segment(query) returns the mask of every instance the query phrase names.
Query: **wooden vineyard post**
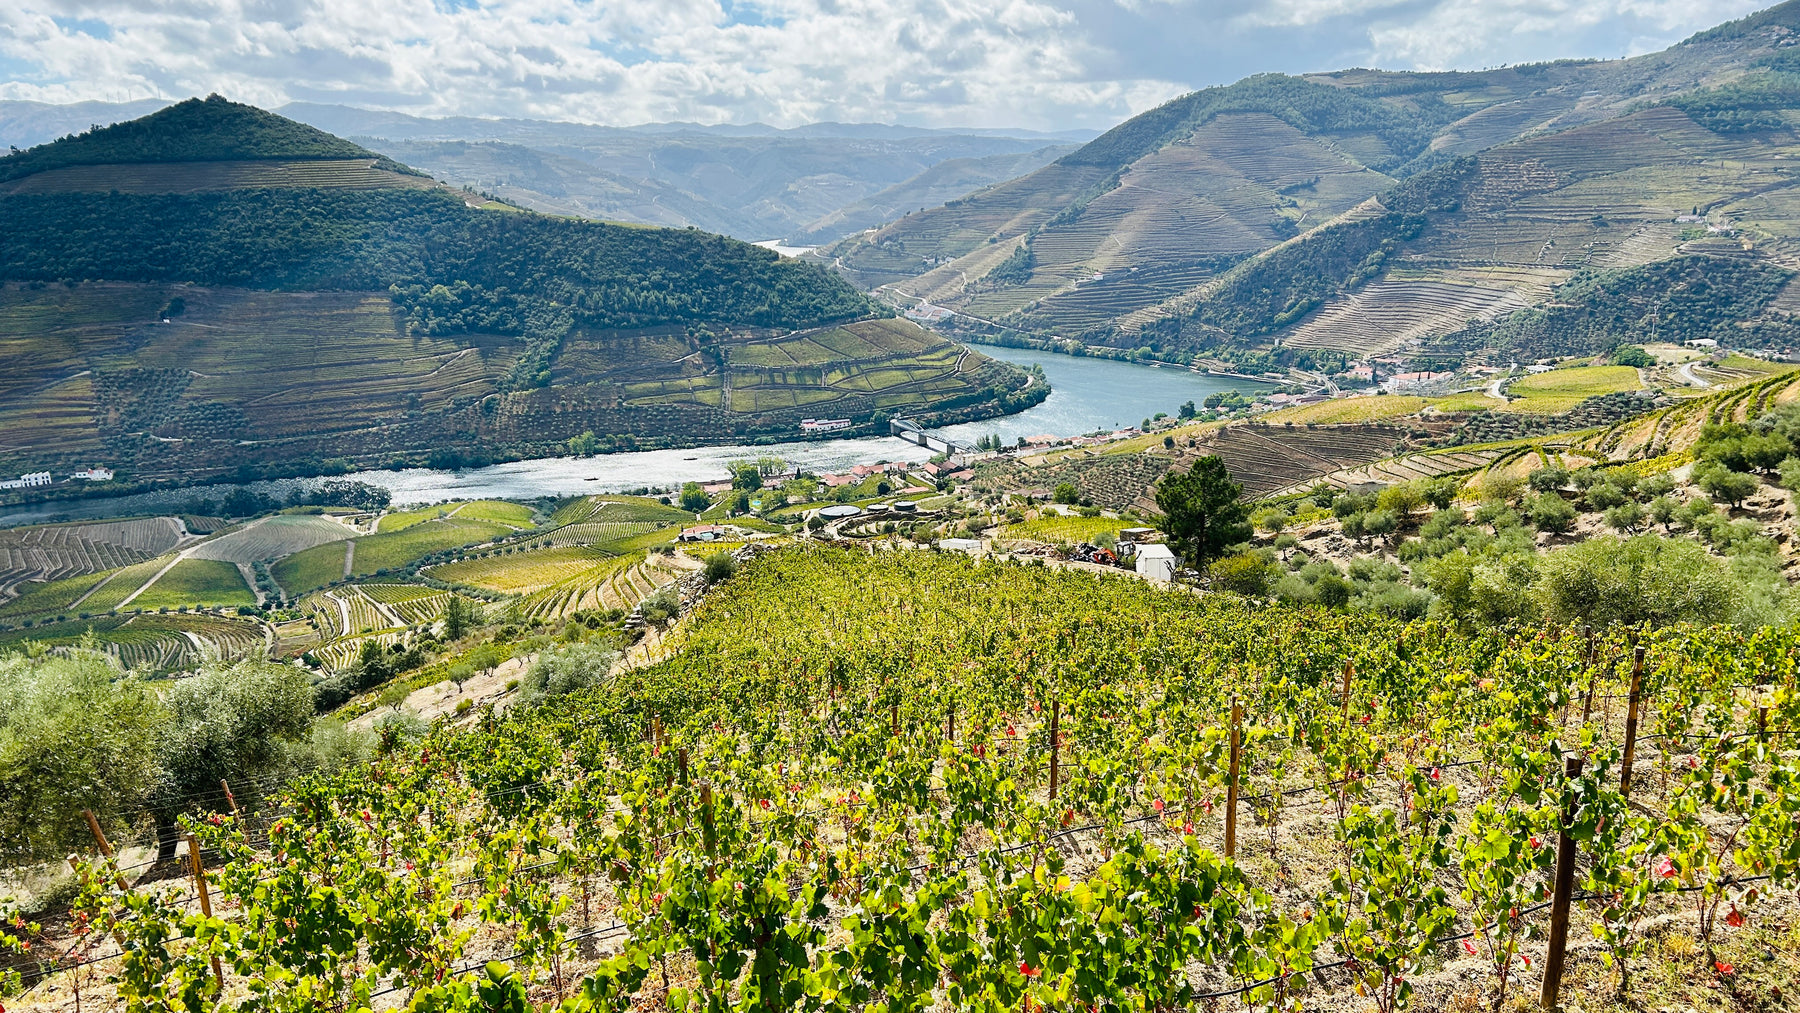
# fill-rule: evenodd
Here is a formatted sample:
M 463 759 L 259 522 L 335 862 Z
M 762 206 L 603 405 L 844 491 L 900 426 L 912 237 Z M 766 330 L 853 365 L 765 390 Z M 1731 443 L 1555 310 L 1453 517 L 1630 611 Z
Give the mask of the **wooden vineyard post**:
M 1768 709 L 1767 705 L 1759 706 L 1758 715 L 1758 734 L 1760 739 L 1767 740 L 1767 727 Z
M 1229 738 L 1229 766 L 1225 820 L 1224 854 L 1228 858 L 1233 858 L 1235 854 L 1237 807 L 1239 784 L 1241 745 L 1241 723 L 1242 709 L 1240 701 L 1234 698 L 1232 702 Z
M 1622 796 L 1629 796 L 1635 753 L 1635 742 L 1639 725 L 1644 648 L 1635 647 L 1633 669 L 1628 700 L 1620 791 Z
M 1346 659 L 1343 668 L 1341 699 L 1342 703 L 1342 712 L 1346 722 L 1348 722 L 1351 694 L 1351 683 L 1354 669 L 1352 663 Z
M 221 779 L 221 787 L 230 806 L 233 816 L 235 822 L 241 827 L 242 821 L 241 812 L 234 795 L 230 788 L 227 780 Z
M 710 783 L 702 783 L 700 787 L 702 828 L 704 845 L 709 858 L 715 856 L 716 848 L 716 833 L 713 815 L 713 797 Z
M 1060 770 L 1059 765 L 1060 739 L 1059 730 L 1060 700 L 1053 700 L 1050 721 L 1050 744 L 1049 789 L 1048 796 L 1050 801 L 1054 802 L 1058 796 Z
M 954 701 L 949 705 L 947 721 L 947 741 L 953 745 L 955 741 L 956 725 L 956 715 Z
M 682 747 L 677 750 L 677 767 L 680 780 L 684 785 L 688 783 L 688 762 L 687 751 L 685 747 Z
M 895 702 L 892 706 L 891 711 L 891 725 L 892 737 L 896 739 L 900 737 L 901 732 L 899 712 L 899 703 Z
M 1586 638 L 1586 664 L 1589 670 L 1589 678 L 1584 701 L 1581 722 L 1585 726 L 1590 718 L 1597 683 L 1598 673 L 1593 627 L 1590 625 L 1585 628 Z
M 1556 1008 L 1562 978 L 1577 854 L 1577 842 L 1572 834 L 1575 805 L 1575 797 L 1571 784 L 1580 775 L 1584 764 L 1581 756 L 1565 757 L 1564 800 L 1561 817 L 1547 953 L 1540 1000 L 1545 1009 Z
M 198 841 L 192 833 L 186 836 L 192 873 L 202 915 L 208 919 L 212 916 L 209 893 Z M 224 979 L 218 955 L 214 954 L 210 962 L 221 991 L 224 987 Z
M 83 814 L 91 832 L 103 856 L 109 860 L 114 859 L 114 853 L 109 841 L 104 834 L 98 822 L 96 817 L 90 809 L 84 809 Z M 129 889 L 122 873 L 116 873 L 116 882 L 121 890 Z

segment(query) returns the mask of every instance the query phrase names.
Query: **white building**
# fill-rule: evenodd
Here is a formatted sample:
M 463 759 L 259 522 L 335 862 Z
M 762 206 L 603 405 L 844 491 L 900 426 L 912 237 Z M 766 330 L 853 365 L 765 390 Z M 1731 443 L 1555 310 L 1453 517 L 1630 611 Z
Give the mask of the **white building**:
M 1153 543 L 1141 546 L 1137 549 L 1135 568 L 1138 574 L 1154 580 L 1166 582 L 1172 580 L 1176 565 L 1176 556 L 1166 544 Z
M 51 472 L 45 472 L 28 473 L 15 480 L 0 481 L 0 490 L 6 490 L 47 486 L 53 483 Z
M 114 474 L 111 470 L 100 467 L 93 467 L 89 469 L 71 474 L 71 479 L 94 481 L 110 481 Z

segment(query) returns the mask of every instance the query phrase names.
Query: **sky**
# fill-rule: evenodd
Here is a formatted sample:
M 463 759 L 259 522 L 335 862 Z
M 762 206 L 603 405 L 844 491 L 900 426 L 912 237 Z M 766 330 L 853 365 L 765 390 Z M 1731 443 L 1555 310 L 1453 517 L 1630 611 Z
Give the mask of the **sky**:
M 273 108 L 290 101 L 337 103 L 426 115 L 527 117 L 622 125 L 650 122 L 765 123 L 786 128 L 821 121 L 898 123 L 916 126 L 1101 129 L 1183 92 L 1271 70 L 1291 73 L 1359 66 L 1393 69 L 1468 69 L 1572 57 L 1613 58 L 1658 50 L 1704 28 L 1768 5 L 1740 0 L 615 0 L 84 0 L 10 0 L 0 5 L 0 98 L 54 102 L 176 99 L 212 93 Z

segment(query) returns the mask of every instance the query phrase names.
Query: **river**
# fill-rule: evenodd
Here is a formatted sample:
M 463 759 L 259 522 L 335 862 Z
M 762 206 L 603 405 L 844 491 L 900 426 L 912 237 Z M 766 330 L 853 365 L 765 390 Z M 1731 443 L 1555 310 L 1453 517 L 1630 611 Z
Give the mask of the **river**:
M 890 436 L 750 446 L 709 447 L 520 461 L 458 471 L 423 469 L 360 472 L 346 477 L 388 489 L 396 506 L 476 498 L 529 498 L 652 488 L 674 488 L 687 481 L 718 481 L 726 475 L 728 461 L 766 456 L 780 456 L 792 467 L 823 473 L 879 461 L 924 461 L 932 455 L 926 449 Z M 979 437 L 993 434 L 1009 445 L 1022 436 L 1069 436 L 1133 426 L 1158 412 L 1174 414 L 1185 400 L 1201 401 L 1210 393 L 1235 389 L 1247 392 L 1265 387 L 1257 382 L 1196 373 L 1174 366 L 1161 367 L 1026 349 L 972 345 L 985 355 L 1022 365 L 1039 364 L 1050 382 L 1052 393 L 1042 403 L 1015 415 L 936 430 L 949 438 L 973 445 Z M 86 519 L 174 511 L 197 496 L 220 496 L 235 486 L 221 485 L 17 508 L 0 516 L 0 527 L 57 518 Z M 252 483 L 251 490 L 284 497 L 291 489 L 317 480 L 294 479 Z

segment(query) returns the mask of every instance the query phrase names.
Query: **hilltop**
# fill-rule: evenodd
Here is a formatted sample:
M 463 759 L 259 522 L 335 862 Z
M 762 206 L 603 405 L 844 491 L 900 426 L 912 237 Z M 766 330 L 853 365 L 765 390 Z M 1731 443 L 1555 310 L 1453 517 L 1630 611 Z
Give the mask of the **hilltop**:
M 884 313 L 828 271 L 737 241 L 691 229 L 646 228 L 550 217 L 441 185 L 413 169 L 306 125 L 215 97 L 181 103 L 146 117 L 0 158 L 0 335 L 8 368 L 0 395 L 0 472 L 105 463 L 144 478 L 194 478 L 226 471 L 305 473 L 353 464 L 450 463 L 563 452 L 573 438 L 587 451 L 795 437 L 803 414 L 848 418 L 862 430 L 897 412 L 932 418 L 982 418 L 1042 397 L 1021 371 L 962 350 Z
M 1787 3 L 1656 53 L 1625 60 L 1559 62 L 1479 72 L 1421 73 L 1354 70 L 1296 76 L 1269 74 L 1189 94 L 1134 118 L 1040 170 L 896 221 L 824 251 L 853 281 L 904 307 L 923 301 L 956 310 L 955 325 L 1028 343 L 1155 356 L 1334 370 L 1352 358 L 1446 346 L 1454 352 L 1565 354 L 1608 349 L 1635 324 L 1565 346 L 1492 334 L 1514 312 L 1575 302 L 1611 287 L 1642 287 L 1628 272 L 1677 257 L 1707 257 L 1683 270 L 1716 288 L 1734 284 L 1747 258 L 1771 279 L 1785 280 L 1794 260 L 1787 246 L 1800 218 L 1788 205 L 1800 96 L 1791 53 L 1800 7 Z M 1775 303 L 1772 293 L 1736 319 L 1761 320 Z M 1713 317 L 1680 337 L 1708 336 L 1720 321 Z M 1774 326 L 1759 348 L 1788 342 Z

